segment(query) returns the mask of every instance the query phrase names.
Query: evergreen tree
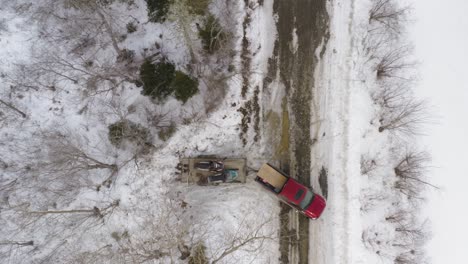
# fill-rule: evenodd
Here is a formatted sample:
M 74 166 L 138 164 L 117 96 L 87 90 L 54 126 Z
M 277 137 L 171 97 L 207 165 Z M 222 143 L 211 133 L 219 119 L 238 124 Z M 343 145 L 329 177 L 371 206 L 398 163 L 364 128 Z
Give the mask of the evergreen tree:
M 175 91 L 175 98 L 183 102 L 184 103 L 190 98 L 198 92 L 198 82 L 197 80 L 192 78 L 184 73 L 180 71 L 176 71 L 174 80 L 173 80 L 172 84 L 173 88 Z
M 143 89 L 142 94 L 148 96 L 152 97 L 154 99 L 163 100 L 173 92 L 173 88 L 171 84 L 175 76 L 175 66 L 168 62 L 164 61 L 154 64 L 148 59 L 146 59 L 140 68 L 140 77 L 143 84 Z

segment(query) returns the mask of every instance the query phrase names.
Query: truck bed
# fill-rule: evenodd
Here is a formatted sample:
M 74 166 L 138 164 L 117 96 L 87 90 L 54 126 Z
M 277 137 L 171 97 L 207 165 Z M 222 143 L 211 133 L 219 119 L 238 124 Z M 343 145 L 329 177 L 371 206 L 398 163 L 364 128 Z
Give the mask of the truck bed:
M 288 179 L 288 177 L 287 177 L 268 164 L 264 164 L 257 173 L 257 176 L 261 178 L 266 182 L 272 186 L 277 190 L 281 189 L 285 184 Z

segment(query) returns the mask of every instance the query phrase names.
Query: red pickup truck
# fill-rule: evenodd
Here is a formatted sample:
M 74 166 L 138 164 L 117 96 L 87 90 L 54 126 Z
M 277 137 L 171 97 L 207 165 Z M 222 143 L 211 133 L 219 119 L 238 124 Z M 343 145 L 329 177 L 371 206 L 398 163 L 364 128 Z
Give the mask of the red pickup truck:
M 325 199 L 321 196 L 315 193 L 309 188 L 303 185 L 294 179 L 267 163 L 260 168 L 261 169 L 257 172 L 257 176 L 255 180 L 276 194 L 284 202 L 305 215 L 306 216 L 311 219 L 315 219 L 319 218 L 325 208 L 326 204 Z

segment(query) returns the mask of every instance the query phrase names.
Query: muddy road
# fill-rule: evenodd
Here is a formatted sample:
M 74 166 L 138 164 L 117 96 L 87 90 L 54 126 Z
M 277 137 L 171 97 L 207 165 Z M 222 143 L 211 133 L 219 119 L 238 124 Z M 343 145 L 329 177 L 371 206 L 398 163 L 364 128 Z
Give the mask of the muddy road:
M 294 1 L 274 0 L 274 13 L 278 15 L 277 26 L 278 38 L 275 44 L 274 55 L 269 62 L 269 71 L 268 76 L 276 76 L 284 86 L 285 95 L 282 101 L 282 107 L 283 113 L 280 118 L 281 126 L 281 137 L 276 157 L 282 169 L 305 184 L 310 185 L 312 177 L 318 177 L 318 175 L 311 175 L 311 150 L 315 141 L 316 131 L 311 131 L 311 125 L 314 119 L 313 100 L 315 93 L 315 78 L 314 73 L 316 66 L 325 50 L 326 42 L 328 38 L 328 14 L 326 10 L 326 0 L 298 0 Z M 313 241 L 309 241 L 309 224 L 310 220 L 292 210 L 287 206 L 282 205 L 281 215 L 282 227 L 280 231 L 281 239 L 280 247 L 281 253 L 281 263 L 308 263 L 310 245 L 313 250 Z M 271 83 L 265 80 L 266 85 Z

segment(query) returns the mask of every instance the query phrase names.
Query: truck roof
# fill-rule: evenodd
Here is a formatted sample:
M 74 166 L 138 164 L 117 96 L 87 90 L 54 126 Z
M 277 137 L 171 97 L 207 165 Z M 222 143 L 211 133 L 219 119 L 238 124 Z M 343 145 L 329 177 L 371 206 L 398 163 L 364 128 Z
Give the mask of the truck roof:
M 285 184 L 288 179 L 288 177 L 284 175 L 269 164 L 265 163 L 266 164 L 263 164 L 259 171 L 258 170 L 257 175 L 269 184 L 276 188 L 277 189 L 281 189 Z
M 295 180 L 291 178 L 286 184 L 279 195 L 283 196 L 284 197 L 290 202 L 296 205 L 299 205 L 300 201 L 302 201 L 304 197 L 309 190 L 304 186 Z

